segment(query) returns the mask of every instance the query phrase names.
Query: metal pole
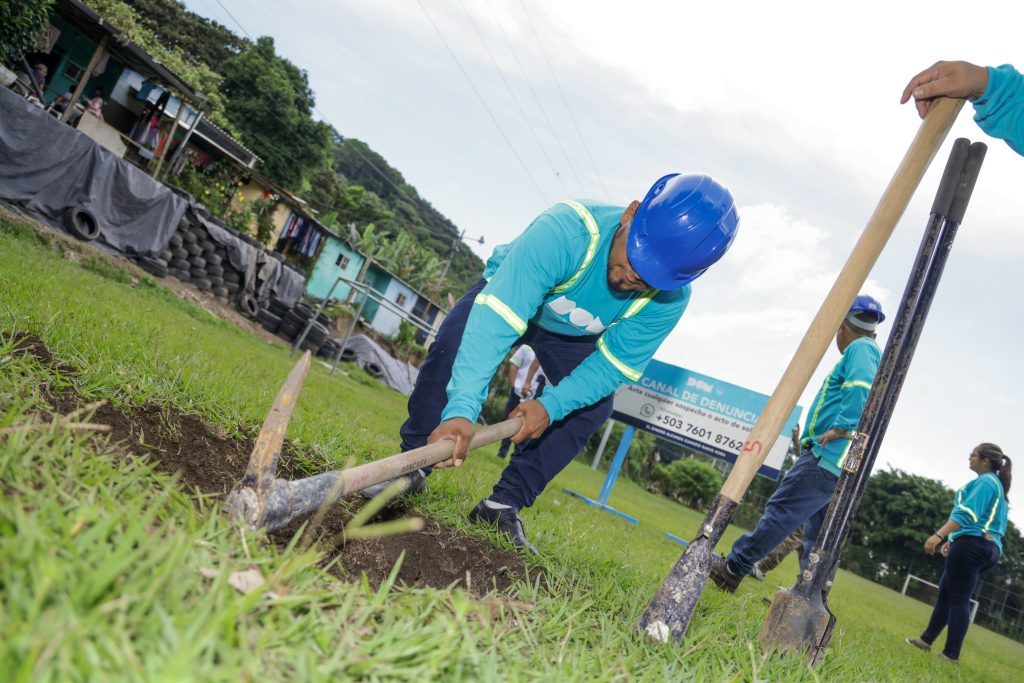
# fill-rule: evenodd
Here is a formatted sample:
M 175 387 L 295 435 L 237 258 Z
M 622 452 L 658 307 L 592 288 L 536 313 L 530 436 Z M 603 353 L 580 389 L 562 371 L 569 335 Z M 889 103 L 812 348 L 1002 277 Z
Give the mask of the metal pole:
M 620 441 L 599 495 L 598 500 L 600 504 L 606 505 L 611 492 L 634 436 L 635 432 L 635 428 L 631 425 L 627 426 Z
M 368 292 L 365 292 L 351 325 L 341 345 L 335 355 L 330 373 L 332 375 L 336 372 L 337 366 L 341 356 L 347 346 L 349 340 L 361 316 L 367 300 L 369 297 Z
M 164 180 L 178 164 L 179 160 L 187 153 L 187 145 L 195 130 L 204 117 L 204 111 L 200 110 L 195 119 L 186 132 L 178 148 L 175 152 L 164 170 Z
M 614 425 L 614 420 L 609 419 L 604 430 L 592 463 L 592 469 L 596 470 L 601 459 Z
M 158 178 L 168 152 L 171 146 L 180 121 L 185 109 L 185 100 L 179 97 L 179 107 L 171 128 L 160 154 L 156 167 L 151 175 L 154 179 Z
M 107 43 L 109 38 L 109 34 L 104 34 L 101 38 L 88 64 L 79 81 L 65 110 L 60 119 L 61 122 L 67 122 L 75 110 L 75 106 L 79 101 L 87 83 L 91 78 L 92 71 L 94 70 Z
M 317 322 L 317 318 L 325 307 L 330 298 L 341 279 L 340 276 L 329 290 L 326 296 L 321 302 L 312 316 L 311 316 L 301 334 L 293 343 L 291 350 L 291 355 L 293 355 L 304 341 L 313 325 Z
M 465 229 L 463 229 L 457 239 L 452 244 L 447 260 L 440 276 L 433 289 L 435 293 L 438 291 L 444 280 L 449 269 L 454 256 L 458 248 L 458 244 L 462 241 L 465 234 Z

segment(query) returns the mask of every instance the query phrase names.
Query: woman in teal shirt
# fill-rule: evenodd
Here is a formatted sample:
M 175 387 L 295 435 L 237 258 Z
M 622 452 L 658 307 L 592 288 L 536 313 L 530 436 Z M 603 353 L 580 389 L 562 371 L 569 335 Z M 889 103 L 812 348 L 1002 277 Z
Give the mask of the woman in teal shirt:
M 927 539 L 924 545 L 925 553 L 931 555 L 941 543 L 946 562 L 939 588 L 939 595 L 928 626 L 919 638 L 907 638 L 906 642 L 923 650 L 930 650 L 931 644 L 948 624 L 946 643 L 940 657 L 954 663 L 958 662 L 961 648 L 970 620 L 970 600 L 979 576 L 997 564 L 1002 551 L 1002 541 L 1007 525 L 1007 495 L 1011 482 L 1011 461 L 996 444 L 982 443 L 971 452 L 969 466 L 978 476 L 957 492 L 951 514 L 947 522 Z

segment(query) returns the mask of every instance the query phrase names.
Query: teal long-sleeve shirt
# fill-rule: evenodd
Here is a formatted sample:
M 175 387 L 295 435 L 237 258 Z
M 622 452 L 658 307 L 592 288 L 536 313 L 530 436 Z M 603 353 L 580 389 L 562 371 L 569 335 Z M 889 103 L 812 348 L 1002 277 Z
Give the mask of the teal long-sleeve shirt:
M 617 292 L 607 284 L 607 271 L 611 242 L 625 207 L 583 200 L 562 202 L 544 212 L 513 242 L 496 248 L 483 273 L 488 282 L 474 302 L 455 361 L 442 420 L 461 417 L 475 422 L 486 395 L 488 383 L 511 346 L 532 324 L 555 334 L 574 336 L 599 335 L 595 351 L 557 385 L 547 387 L 539 400 L 554 423 L 574 410 L 592 404 L 613 392 L 622 382 L 637 382 L 659 345 L 678 323 L 690 298 L 690 285 L 670 291 Z
M 980 536 L 994 541 L 1002 552 L 1002 540 L 1006 532 L 1008 509 L 1005 493 L 999 477 L 992 471 L 977 477 L 957 492 L 954 504 L 949 519 L 959 524 L 961 528 L 949 534 L 950 543 L 960 536 Z
M 1011 65 L 1007 64 L 997 67 L 988 67 L 989 79 L 985 92 L 973 103 L 975 111 L 974 120 L 990 136 L 1005 140 L 1013 150 L 1024 156 L 1024 76 Z
M 842 357 L 827 377 L 812 403 L 811 414 L 807 421 L 801 440 L 802 444 L 810 447 L 818 459 L 819 467 L 839 476 L 853 440 L 846 438 L 833 439 L 823 446 L 817 442 L 817 438 L 830 429 L 853 432 L 858 425 L 881 358 L 881 351 L 873 338 L 861 337 L 851 342 L 844 351 Z

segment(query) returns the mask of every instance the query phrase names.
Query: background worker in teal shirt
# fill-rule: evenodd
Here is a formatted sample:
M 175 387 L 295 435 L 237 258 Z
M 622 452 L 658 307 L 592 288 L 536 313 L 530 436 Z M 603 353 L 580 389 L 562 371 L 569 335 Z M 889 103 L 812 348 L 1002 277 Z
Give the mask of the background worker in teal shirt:
M 957 492 L 951 513 L 946 523 L 925 541 L 924 552 L 931 555 L 942 542 L 942 552 L 946 559 L 938 596 L 928 627 L 919 638 L 907 638 L 906 643 L 927 651 L 944 628 L 948 627 L 946 643 L 940 656 L 948 661 L 957 662 L 970 621 L 970 599 L 980 575 L 995 566 L 1002 552 L 1002 542 L 1007 526 L 1007 497 L 1012 478 L 1012 462 L 996 444 L 982 443 L 970 452 L 969 466 L 978 476 Z
M 754 531 L 739 538 L 733 545 L 727 558 L 713 556 L 710 578 L 723 590 L 734 592 L 758 561 L 769 553 L 802 523 L 804 532 L 801 570 L 806 566 L 808 555 L 815 542 L 843 466 L 880 362 L 881 352 L 874 340 L 877 327 L 885 318 L 880 304 L 870 296 L 858 295 L 836 334 L 836 342 L 842 357 L 826 378 L 811 404 L 810 414 L 801 439 L 802 452 L 765 505 L 765 510 Z
M 983 67 L 963 61 L 939 61 L 913 77 L 902 92 L 901 103 L 907 102 L 912 96 L 915 100 L 915 105 L 921 117 L 925 116 L 934 98 L 941 97 L 965 98 L 973 103 L 976 123 L 990 136 L 1004 140 L 1019 154 L 1024 155 L 1024 76 L 1011 65 L 1007 64 L 997 67 Z
M 481 279 L 448 313 L 422 367 L 408 404 L 409 416 L 401 429 L 403 451 L 446 439 L 454 441 L 454 457 L 436 467 L 461 465 L 491 379 L 510 347 L 522 343 L 532 347 L 549 383 L 539 398 L 521 402 L 509 416 L 523 418 L 523 425 L 512 441 L 523 446 L 516 450 L 491 495 L 471 510 L 472 521 L 495 524 L 518 546 L 535 552 L 526 537 L 518 510 L 531 505 L 550 480 L 569 463 L 611 413 L 611 395 L 621 383 L 638 381 L 654 352 L 680 319 L 690 297 L 690 283 L 725 254 L 736 235 L 738 218 L 732 193 L 708 175 L 670 174 L 658 180 L 643 199 L 625 207 L 584 200 L 562 202 L 541 214 L 514 242 L 496 248 Z M 410 492 L 422 489 L 427 470 L 409 474 Z

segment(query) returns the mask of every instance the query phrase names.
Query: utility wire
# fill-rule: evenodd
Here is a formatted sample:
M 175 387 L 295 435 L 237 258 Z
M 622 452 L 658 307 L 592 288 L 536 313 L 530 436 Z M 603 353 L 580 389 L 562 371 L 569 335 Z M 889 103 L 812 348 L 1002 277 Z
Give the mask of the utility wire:
M 584 186 L 571 160 L 562 143 L 561 138 L 555 130 L 550 118 L 529 77 L 497 13 L 494 9 L 489 0 L 487 0 L 489 6 L 503 36 L 510 49 L 524 80 L 527 84 L 539 109 L 569 168 L 578 185 L 582 190 Z
M 521 157 L 483 97 L 471 79 L 435 22 L 421 0 L 417 0 L 417 2 L 449 53 L 455 62 L 458 68 L 477 97 L 511 151 L 531 181 L 546 206 L 550 203 L 532 174 Z
M 356 145 L 352 145 L 351 149 L 374 171 L 389 185 L 398 193 L 415 205 L 422 205 L 425 201 L 420 197 L 414 197 L 405 190 L 394 183 L 390 176 L 375 165 Z M 255 43 L 255 39 L 223 4 L 220 0 L 214 0 L 248 38 L 251 42 Z M 313 109 L 327 125 L 337 132 L 337 128 L 314 103 Z M 266 109 L 268 113 L 284 125 L 288 125 L 270 110 Z M 255 93 L 247 89 L 250 95 L 256 97 Z M 296 163 L 293 157 L 287 157 Z M 273 150 L 277 148 L 272 146 Z
M 537 145 L 540 149 L 567 198 L 570 194 L 553 162 L 547 151 L 546 146 L 542 144 L 533 126 L 520 103 L 504 73 L 501 69 L 489 46 L 463 0 L 459 0 L 461 5 L 479 39 L 506 88 L 513 102 L 521 115 Z
M 584 150 L 597 177 L 605 193 L 606 198 L 611 198 L 608 190 L 590 152 L 589 148 L 582 134 L 575 117 L 555 72 L 542 42 L 532 21 L 529 11 L 526 6 L 524 0 L 519 0 L 532 32 L 539 45 L 545 61 L 552 76 L 575 129 L 584 148 Z

